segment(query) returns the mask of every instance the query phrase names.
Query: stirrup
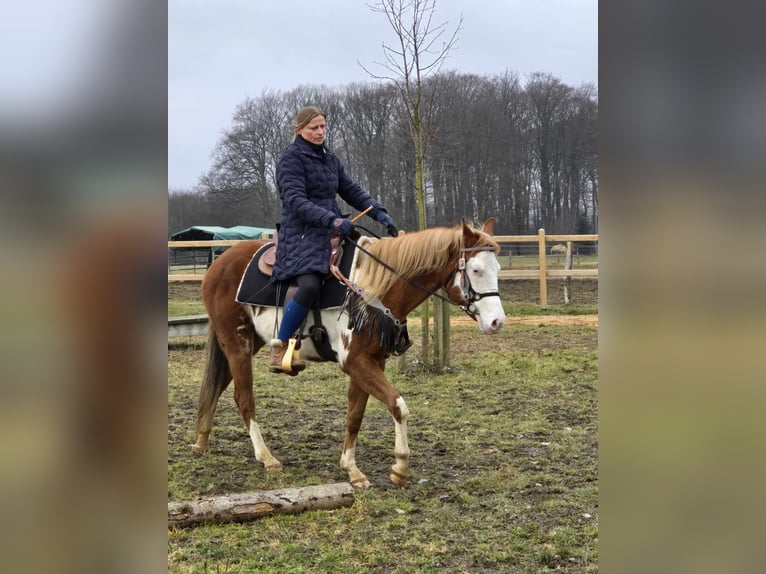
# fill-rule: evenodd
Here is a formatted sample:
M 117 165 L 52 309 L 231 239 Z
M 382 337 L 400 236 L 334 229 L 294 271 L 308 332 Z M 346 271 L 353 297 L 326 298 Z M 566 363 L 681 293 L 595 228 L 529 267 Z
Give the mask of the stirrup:
M 297 353 L 296 359 L 299 360 L 299 352 L 295 352 L 296 338 L 291 337 L 288 342 L 287 347 L 283 354 L 281 366 L 283 371 L 288 372 L 293 371 L 293 367 L 292 363 L 293 359 L 293 353 Z

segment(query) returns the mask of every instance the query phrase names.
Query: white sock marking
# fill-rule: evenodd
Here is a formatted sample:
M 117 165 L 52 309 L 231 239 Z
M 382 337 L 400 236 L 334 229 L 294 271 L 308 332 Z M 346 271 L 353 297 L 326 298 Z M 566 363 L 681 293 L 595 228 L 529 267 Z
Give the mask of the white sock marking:
M 263 439 L 258 425 L 254 419 L 250 419 L 249 434 L 253 444 L 255 453 L 255 457 L 257 461 L 262 462 L 266 457 L 270 457 L 271 454 Z
M 407 460 L 409 458 L 410 450 L 408 446 L 407 425 L 407 420 L 409 416 L 409 411 L 403 398 L 399 397 L 396 402 L 401 418 L 401 423 L 397 422 L 394 417 L 395 429 L 395 456 L 399 459 Z

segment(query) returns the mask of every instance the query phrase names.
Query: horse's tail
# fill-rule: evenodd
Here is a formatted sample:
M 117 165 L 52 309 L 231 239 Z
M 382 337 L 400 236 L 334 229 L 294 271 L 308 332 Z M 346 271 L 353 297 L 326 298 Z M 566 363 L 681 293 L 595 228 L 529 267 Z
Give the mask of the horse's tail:
M 194 450 L 201 451 L 206 451 L 209 435 L 212 428 L 212 421 L 219 397 L 231 381 L 232 377 L 228 362 L 212 326 L 209 331 L 206 347 L 206 365 L 199 395 L 196 431 L 197 431 L 197 442 Z

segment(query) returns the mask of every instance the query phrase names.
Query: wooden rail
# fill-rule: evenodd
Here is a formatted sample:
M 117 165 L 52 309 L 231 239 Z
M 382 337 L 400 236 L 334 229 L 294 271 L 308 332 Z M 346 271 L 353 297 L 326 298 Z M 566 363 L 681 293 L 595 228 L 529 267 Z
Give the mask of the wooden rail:
M 537 235 L 501 235 L 493 237 L 499 244 L 516 243 L 538 243 L 539 262 L 538 269 L 506 269 L 499 272 L 499 279 L 538 279 L 540 284 L 540 305 L 543 309 L 547 307 L 547 283 L 549 278 L 598 278 L 598 269 L 547 269 L 546 255 L 547 251 L 546 245 L 548 242 L 567 243 L 569 250 L 573 242 L 598 242 L 598 234 L 571 235 L 573 234 L 546 235 L 545 230 L 540 228 Z
M 547 269 L 546 255 L 547 251 L 546 243 L 566 243 L 571 245 L 572 242 L 598 242 L 598 234 L 571 235 L 573 234 L 546 235 L 544 229 L 539 229 L 538 235 L 502 235 L 494 236 L 495 240 L 502 245 L 510 243 L 538 243 L 539 265 L 537 269 L 503 269 L 498 276 L 502 279 L 538 279 L 540 284 L 540 307 L 547 308 L 547 283 L 549 279 L 561 279 L 573 278 L 577 279 L 598 278 L 598 269 Z M 208 248 L 223 246 L 231 246 L 239 242 L 249 240 L 213 240 L 211 241 L 168 241 L 168 249 L 189 247 Z M 168 282 L 193 282 L 202 280 L 204 273 L 168 273 Z

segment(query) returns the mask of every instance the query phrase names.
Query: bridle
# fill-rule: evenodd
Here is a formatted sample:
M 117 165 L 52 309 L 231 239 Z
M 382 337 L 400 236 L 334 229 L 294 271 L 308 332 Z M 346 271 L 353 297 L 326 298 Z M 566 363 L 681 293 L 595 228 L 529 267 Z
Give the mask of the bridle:
M 472 318 L 474 319 L 479 313 L 474 303 L 486 297 L 500 297 L 499 291 L 487 292 L 479 292 L 475 291 L 466 272 L 466 259 L 463 255 L 467 252 L 495 251 L 495 248 L 491 246 L 484 246 L 482 247 L 461 247 L 459 251 L 460 255 L 457 266 L 457 273 L 461 273 L 460 282 L 461 294 L 465 303 L 461 304 L 451 303 L 457 306 Z M 448 279 L 447 283 L 453 281 L 454 273 Z
M 466 273 L 466 261 L 465 254 L 469 252 L 495 251 L 494 246 L 470 247 L 460 247 L 457 267 L 454 272 L 450 273 L 444 286 L 444 290 L 449 293 L 453 283 L 456 273 L 461 273 L 460 284 L 462 302 L 458 303 L 411 280 L 400 275 L 397 270 L 368 251 L 348 236 L 346 239 L 371 258 L 401 279 L 439 299 L 459 308 L 474 320 L 479 313 L 475 303 L 485 297 L 501 297 L 498 291 L 480 293 L 474 290 L 469 277 Z M 362 290 L 357 286 L 336 273 L 337 269 L 332 272 L 340 280 L 352 291 L 360 294 Z M 390 310 L 384 308 L 387 315 L 391 315 Z

